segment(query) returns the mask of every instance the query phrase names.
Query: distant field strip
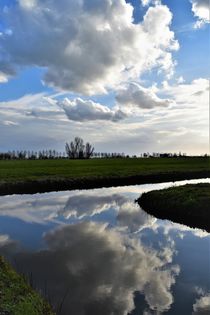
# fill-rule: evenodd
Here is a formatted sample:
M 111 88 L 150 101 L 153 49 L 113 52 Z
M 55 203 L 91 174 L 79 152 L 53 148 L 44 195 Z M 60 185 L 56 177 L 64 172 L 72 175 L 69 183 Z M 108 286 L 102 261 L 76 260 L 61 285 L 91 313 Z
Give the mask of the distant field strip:
M 169 158 L 141 159 L 135 158 L 137 159 L 101 159 L 79 160 L 26 160 L 4 161 L 0 161 L 0 180 L 5 182 L 29 180 L 52 179 L 72 178 L 71 179 L 86 177 L 109 177 L 143 175 L 159 174 L 163 173 L 186 172 L 210 171 L 210 158 Z

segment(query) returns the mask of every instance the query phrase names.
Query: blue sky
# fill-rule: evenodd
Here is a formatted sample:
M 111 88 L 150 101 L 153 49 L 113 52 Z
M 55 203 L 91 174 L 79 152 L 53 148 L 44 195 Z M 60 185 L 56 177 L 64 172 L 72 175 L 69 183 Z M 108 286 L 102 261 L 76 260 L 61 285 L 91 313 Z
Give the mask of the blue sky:
M 94 0 L 90 3 L 86 0 L 81 4 L 75 0 L 48 1 L 32 0 L 2 0 L 0 4 L 0 132 L 7 136 L 0 143 L 0 151 L 12 149 L 43 149 L 44 146 L 62 150 L 64 142 L 77 135 L 84 136 L 94 143 L 98 150 L 125 152 L 139 154 L 145 151 L 186 151 L 190 154 L 202 154 L 208 151 L 208 122 L 206 118 L 208 110 L 208 86 L 210 59 L 210 32 L 208 16 L 208 0 L 165 0 L 161 1 L 143 0 L 112 0 L 113 6 L 106 0 Z M 200 123 L 196 122 L 198 112 Z M 112 136 L 113 132 L 116 136 L 116 142 Z

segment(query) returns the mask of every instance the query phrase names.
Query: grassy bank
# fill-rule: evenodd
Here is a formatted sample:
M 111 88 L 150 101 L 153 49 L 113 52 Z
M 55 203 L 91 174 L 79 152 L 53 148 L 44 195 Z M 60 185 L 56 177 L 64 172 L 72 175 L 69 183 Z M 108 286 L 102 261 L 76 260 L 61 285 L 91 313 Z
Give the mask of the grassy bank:
M 188 185 L 173 187 L 167 189 L 152 191 L 144 194 L 139 198 L 138 202 L 141 207 L 149 213 L 155 216 L 163 219 L 167 219 L 193 227 L 204 229 L 210 232 L 210 184 L 197 184 L 195 185 Z
M 30 286 L 25 282 L 23 278 L 16 273 L 9 264 L 4 261 L 2 257 L 0 257 L 0 314 L 5 315 L 50 315 L 54 315 L 49 305 L 40 297 L 38 293 L 34 292 Z
M 101 159 L 79 160 L 27 160 L 5 161 L 0 161 L 0 194 L 10 193 L 37 192 L 68 189 L 100 187 L 104 186 L 121 185 L 174 180 L 204 177 L 210 176 L 210 158 L 159 158 L 151 159 Z

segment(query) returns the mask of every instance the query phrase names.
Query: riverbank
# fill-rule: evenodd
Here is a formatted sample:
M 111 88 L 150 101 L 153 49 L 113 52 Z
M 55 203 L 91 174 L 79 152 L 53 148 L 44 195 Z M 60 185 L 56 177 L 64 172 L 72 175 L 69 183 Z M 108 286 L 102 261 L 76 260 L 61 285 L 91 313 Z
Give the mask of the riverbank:
M 204 229 L 210 233 L 210 184 L 204 183 L 198 184 L 191 184 L 159 190 L 151 191 L 143 194 L 137 201 L 143 210 L 156 217 L 162 219 L 167 219 L 179 223 L 187 225 L 191 227 Z
M 117 186 L 153 183 L 192 179 L 205 178 L 210 177 L 210 158 L 173 158 L 139 159 L 135 159 L 103 159 L 81 160 L 43 160 L 29 161 L 0 161 L 0 195 L 15 194 L 27 194 L 40 193 L 54 191 L 58 191 L 80 189 L 86 189 Z
M 0 314 L 5 315 L 9 314 L 16 315 L 56 315 L 52 311 L 48 303 L 43 300 L 25 281 L 22 276 L 18 275 L 12 268 L 8 263 L 6 263 L 4 259 L 0 256 Z

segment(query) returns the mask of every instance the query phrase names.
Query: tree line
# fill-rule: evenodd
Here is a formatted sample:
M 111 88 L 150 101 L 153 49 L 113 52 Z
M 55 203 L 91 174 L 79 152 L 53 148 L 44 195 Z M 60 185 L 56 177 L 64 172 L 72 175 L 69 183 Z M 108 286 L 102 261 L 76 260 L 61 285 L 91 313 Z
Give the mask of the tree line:
M 179 152 L 179 153 L 152 153 L 146 152 L 148 153 L 143 153 L 139 156 L 134 155 L 130 156 L 130 155 L 123 153 L 94 152 L 94 146 L 88 142 L 85 143 L 83 139 L 79 137 L 75 137 L 71 142 L 65 144 L 65 152 L 59 152 L 55 150 L 42 150 L 38 151 L 22 150 L 14 151 L 16 150 L 0 153 L 0 160 L 31 160 L 62 159 L 79 159 L 102 158 L 139 158 L 171 158 L 190 157 L 183 153 Z M 206 154 L 202 156 L 209 156 Z

